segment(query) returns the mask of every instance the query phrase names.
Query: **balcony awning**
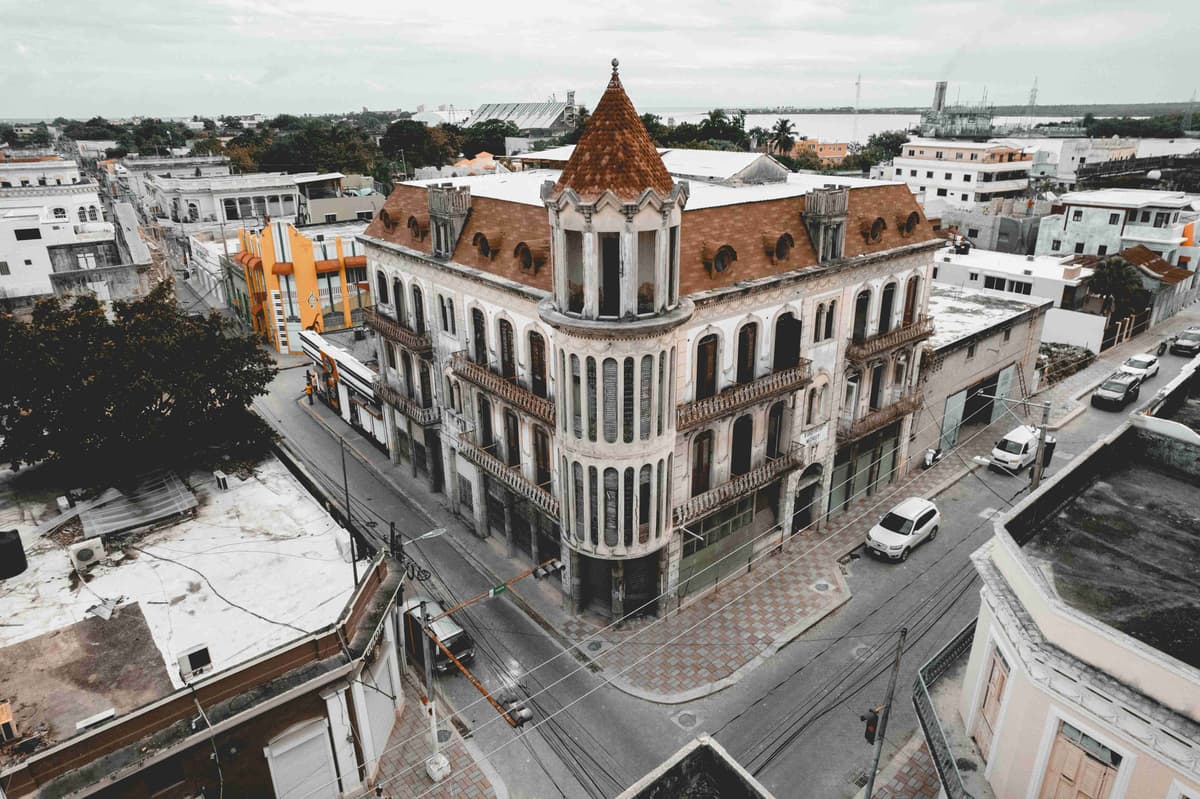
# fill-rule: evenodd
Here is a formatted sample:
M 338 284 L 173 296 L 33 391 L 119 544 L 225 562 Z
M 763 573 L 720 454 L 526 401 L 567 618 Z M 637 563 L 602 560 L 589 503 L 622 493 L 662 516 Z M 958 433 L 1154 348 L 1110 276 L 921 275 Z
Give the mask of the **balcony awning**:
M 294 266 L 292 262 L 281 261 L 274 264 L 271 270 L 273 275 L 292 275 L 294 272 Z

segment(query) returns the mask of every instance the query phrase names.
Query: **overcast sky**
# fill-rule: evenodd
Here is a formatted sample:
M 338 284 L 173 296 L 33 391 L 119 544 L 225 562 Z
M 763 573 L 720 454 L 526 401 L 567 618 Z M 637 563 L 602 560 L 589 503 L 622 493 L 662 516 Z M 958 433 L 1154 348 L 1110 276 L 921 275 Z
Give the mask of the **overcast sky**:
M 1041 103 L 1179 101 L 1189 98 L 1200 80 L 1194 67 L 1197 21 L 1189 0 L 1135 3 L 1127 0 L 1017 0 L 905 3 L 870 0 L 703 0 L 692 2 L 537 0 L 509 3 L 347 0 L 63 0 L 50 4 L 28 0 L 0 0 L 0 118 L 330 112 L 357 109 L 414 109 L 418 104 L 472 107 L 481 102 L 540 100 L 576 88 L 578 100 L 592 107 L 607 81 L 609 59 L 619 56 L 624 84 L 639 109 L 759 105 L 853 105 L 855 74 L 862 73 L 862 107 L 928 104 L 936 79 L 951 81 L 950 98 L 978 100 L 985 88 L 994 103 L 1024 104 L 1036 75 Z

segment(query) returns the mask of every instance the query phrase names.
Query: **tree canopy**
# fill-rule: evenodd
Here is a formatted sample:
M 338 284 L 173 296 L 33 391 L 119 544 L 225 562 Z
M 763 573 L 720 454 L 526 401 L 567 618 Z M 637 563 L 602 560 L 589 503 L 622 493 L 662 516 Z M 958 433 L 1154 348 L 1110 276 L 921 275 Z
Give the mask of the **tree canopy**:
M 480 152 L 488 152 L 494 155 L 506 155 L 505 137 L 515 137 L 520 135 L 520 130 L 513 122 L 494 119 L 487 119 L 471 125 L 462 131 L 461 153 L 467 158 L 473 158 Z
M 159 465 L 182 464 L 206 453 L 240 451 L 260 447 L 269 438 L 262 423 L 246 410 L 254 397 L 264 393 L 275 372 L 273 362 L 252 337 L 234 333 L 230 322 L 217 314 L 190 317 L 178 308 L 166 283 L 141 300 L 113 303 L 111 318 L 94 296 L 81 296 L 68 305 L 57 297 L 39 301 L 28 323 L 0 313 L 0 348 L 10 380 L 0 381 L 0 460 L 15 467 L 41 462 L 51 463 L 82 479 L 118 480 Z
M 1146 305 L 1147 297 L 1142 281 L 1133 265 L 1118 254 L 1106 258 L 1094 267 L 1094 272 L 1088 286 L 1091 293 L 1104 298 L 1102 311 L 1106 313 L 1112 311 L 1112 319 L 1120 319 L 1143 309 Z

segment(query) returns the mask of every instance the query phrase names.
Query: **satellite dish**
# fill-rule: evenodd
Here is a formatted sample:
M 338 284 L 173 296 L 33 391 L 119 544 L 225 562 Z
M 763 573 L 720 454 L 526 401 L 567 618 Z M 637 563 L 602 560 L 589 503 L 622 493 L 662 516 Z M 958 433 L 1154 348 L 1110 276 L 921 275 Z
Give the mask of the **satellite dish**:
M 1161 170 L 1155 169 L 1149 171 L 1146 175 L 1146 179 L 1157 181 L 1162 179 L 1162 174 Z

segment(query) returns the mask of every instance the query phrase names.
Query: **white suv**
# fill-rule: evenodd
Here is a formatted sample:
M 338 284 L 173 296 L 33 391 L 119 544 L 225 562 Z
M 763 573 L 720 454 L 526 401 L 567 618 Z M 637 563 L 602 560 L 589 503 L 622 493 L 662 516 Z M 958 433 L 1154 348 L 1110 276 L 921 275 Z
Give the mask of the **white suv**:
M 913 548 L 924 541 L 936 538 L 941 519 L 940 513 L 934 503 L 922 498 L 912 497 L 903 501 L 886 514 L 881 519 L 868 533 L 866 543 L 868 550 L 893 560 L 905 561 Z

